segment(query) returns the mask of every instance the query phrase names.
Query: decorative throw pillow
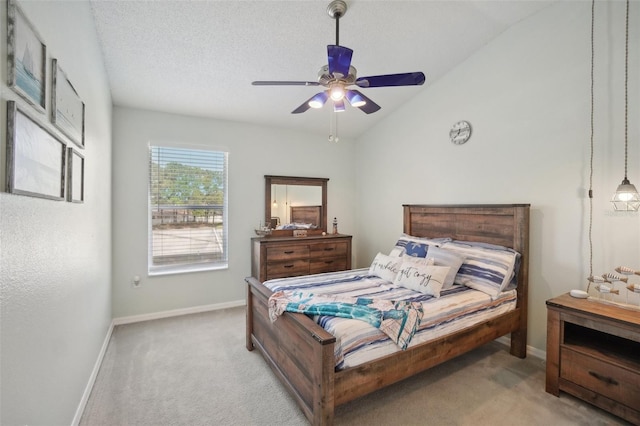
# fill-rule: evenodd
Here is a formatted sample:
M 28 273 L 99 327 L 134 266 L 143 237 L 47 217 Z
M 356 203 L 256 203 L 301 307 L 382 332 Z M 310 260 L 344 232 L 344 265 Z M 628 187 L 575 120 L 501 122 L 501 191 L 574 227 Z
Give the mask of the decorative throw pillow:
M 441 247 L 430 246 L 427 252 L 427 260 L 432 260 L 434 265 L 439 266 L 449 266 L 450 268 L 442 288 L 444 290 L 450 288 L 454 283 L 456 275 L 464 261 L 464 256 L 455 252 L 446 249 Z
M 462 241 L 454 241 L 443 244 L 443 247 L 466 257 L 456 276 L 455 282 L 484 292 L 494 297 L 504 290 L 515 276 L 516 267 L 520 254 L 512 249 L 495 245 L 471 243 Z
M 404 260 L 395 278 L 394 284 L 420 292 L 435 297 L 440 297 L 440 292 L 450 267 L 446 266 L 442 266 L 426 265 L 419 262 Z
M 378 253 L 374 259 L 370 267 L 369 271 L 369 275 L 374 275 L 379 277 L 389 282 L 393 282 L 399 270 L 403 260 L 399 257 L 394 257 L 390 256 L 380 253 Z
M 445 242 L 451 241 L 451 238 L 435 238 L 417 237 L 402 233 L 396 243 L 396 244 L 389 254 L 391 256 L 399 256 L 406 255 L 414 257 L 425 257 L 429 246 L 439 246 Z

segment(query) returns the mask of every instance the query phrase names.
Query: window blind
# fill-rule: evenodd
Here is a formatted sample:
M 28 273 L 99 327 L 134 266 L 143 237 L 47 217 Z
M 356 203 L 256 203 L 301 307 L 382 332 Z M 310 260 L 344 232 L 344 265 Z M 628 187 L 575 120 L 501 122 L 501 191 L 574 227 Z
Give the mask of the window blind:
M 150 146 L 149 165 L 149 273 L 167 273 L 211 268 L 226 267 L 228 262 L 227 249 L 227 177 L 228 153 L 220 151 L 199 150 L 160 146 Z

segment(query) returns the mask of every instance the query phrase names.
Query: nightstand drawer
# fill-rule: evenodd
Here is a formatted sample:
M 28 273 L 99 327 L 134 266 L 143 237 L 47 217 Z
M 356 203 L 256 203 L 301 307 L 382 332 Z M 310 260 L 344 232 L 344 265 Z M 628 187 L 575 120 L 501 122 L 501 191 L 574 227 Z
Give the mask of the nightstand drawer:
M 640 373 L 613 364 L 572 350 L 564 346 L 561 350 L 561 359 L 560 376 L 565 379 L 632 408 L 637 409 L 640 399 Z
M 347 242 L 339 242 L 337 243 L 332 243 L 314 244 L 310 246 L 311 257 L 341 256 L 344 256 L 347 252 Z
M 266 269 L 267 279 L 281 278 L 286 277 L 304 275 L 309 274 L 309 259 L 293 259 L 295 260 L 273 263 L 269 263 Z
M 326 272 L 334 272 L 343 270 L 347 269 L 346 264 L 346 259 L 344 255 L 339 257 L 329 258 L 315 259 L 310 260 L 309 272 L 310 274 L 314 274 Z
M 292 245 L 290 246 L 280 246 L 268 247 L 266 251 L 267 255 L 267 262 L 277 261 L 281 260 L 298 259 L 302 258 L 307 259 L 309 256 L 309 245 Z

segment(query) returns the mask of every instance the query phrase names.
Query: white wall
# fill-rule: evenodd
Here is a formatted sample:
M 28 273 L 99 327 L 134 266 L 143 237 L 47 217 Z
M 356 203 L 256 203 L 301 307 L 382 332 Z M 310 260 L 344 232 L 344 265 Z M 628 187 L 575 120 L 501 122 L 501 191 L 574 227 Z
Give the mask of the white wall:
M 81 150 L 86 159 L 85 190 L 85 204 L 78 204 L 0 193 L 0 206 L 1 372 L 1 408 L 0 423 L 4 425 L 23 424 L 71 424 L 111 321 L 111 101 L 90 7 L 87 1 L 31 1 L 20 3 L 25 13 L 37 29 L 48 49 L 47 72 L 50 84 L 50 59 L 56 57 L 86 105 L 86 149 Z M 1 173 L 4 177 L 5 165 L 5 148 L 6 100 L 13 100 L 51 129 L 49 110 L 50 85 L 47 86 L 47 115 L 37 113 L 6 86 L 6 0 L 0 3 L 0 62 Z
M 590 100 L 590 2 L 560 2 L 508 30 L 440 80 L 430 83 L 426 69 L 428 88 L 411 102 L 358 140 L 356 162 L 358 219 L 354 243 L 358 250 L 356 266 L 366 266 L 378 251 L 388 251 L 402 231 L 402 203 L 531 203 L 529 344 L 544 351 L 546 342 L 546 300 L 574 288 L 585 288 L 589 269 L 587 237 L 588 215 Z M 597 2 L 596 128 L 594 168 L 594 274 L 606 272 L 621 264 L 640 268 L 640 217 L 638 213 L 614 213 L 608 201 L 623 177 L 624 57 L 624 2 Z M 629 179 L 640 188 L 640 137 L 639 133 L 640 65 L 638 57 L 640 39 L 639 2 L 632 2 L 629 67 Z M 455 146 L 448 141 L 449 126 L 461 119 L 469 120 L 473 127 L 472 137 L 466 145 Z
M 340 219 L 340 232 L 349 234 L 355 228 L 354 203 L 354 143 L 344 138 L 338 144 L 327 142 L 326 136 L 313 136 L 291 131 L 218 120 L 183 116 L 117 107 L 114 110 L 113 195 L 113 314 L 115 318 L 243 300 L 246 296 L 245 277 L 251 275 L 250 256 L 250 238 L 255 236 L 254 230 L 264 219 L 264 175 L 323 177 L 328 178 L 328 215 Z M 225 270 L 147 277 L 148 181 L 148 145 L 155 142 L 173 142 L 227 150 L 229 154 L 229 268 Z M 142 285 L 136 289 L 130 285 L 133 275 L 142 276 Z

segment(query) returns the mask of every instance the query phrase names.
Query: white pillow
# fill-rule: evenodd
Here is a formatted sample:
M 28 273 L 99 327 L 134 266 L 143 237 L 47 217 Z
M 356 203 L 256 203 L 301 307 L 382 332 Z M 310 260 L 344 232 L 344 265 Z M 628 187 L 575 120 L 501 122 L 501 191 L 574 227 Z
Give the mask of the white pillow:
M 426 265 L 413 261 L 404 261 L 401 266 L 394 281 L 394 284 L 436 297 L 440 297 L 440 292 L 451 267 L 445 266 Z
M 402 264 L 403 263 L 408 262 L 412 262 L 416 264 L 428 266 L 426 265 L 435 265 L 435 260 L 432 258 L 427 258 L 411 256 L 404 254 L 400 256 Z M 448 265 L 443 265 L 446 266 Z
M 461 253 L 457 253 L 440 247 L 430 246 L 427 253 L 427 260 L 432 260 L 434 265 L 439 266 L 449 266 L 450 268 L 446 278 L 442 289 L 444 290 L 450 288 L 454 283 L 457 273 L 464 261 L 465 257 Z
M 370 267 L 369 271 L 369 275 L 374 275 L 379 277 L 389 282 L 393 282 L 397 274 L 402 263 L 402 258 L 389 256 L 381 253 L 378 253 L 374 259 Z

